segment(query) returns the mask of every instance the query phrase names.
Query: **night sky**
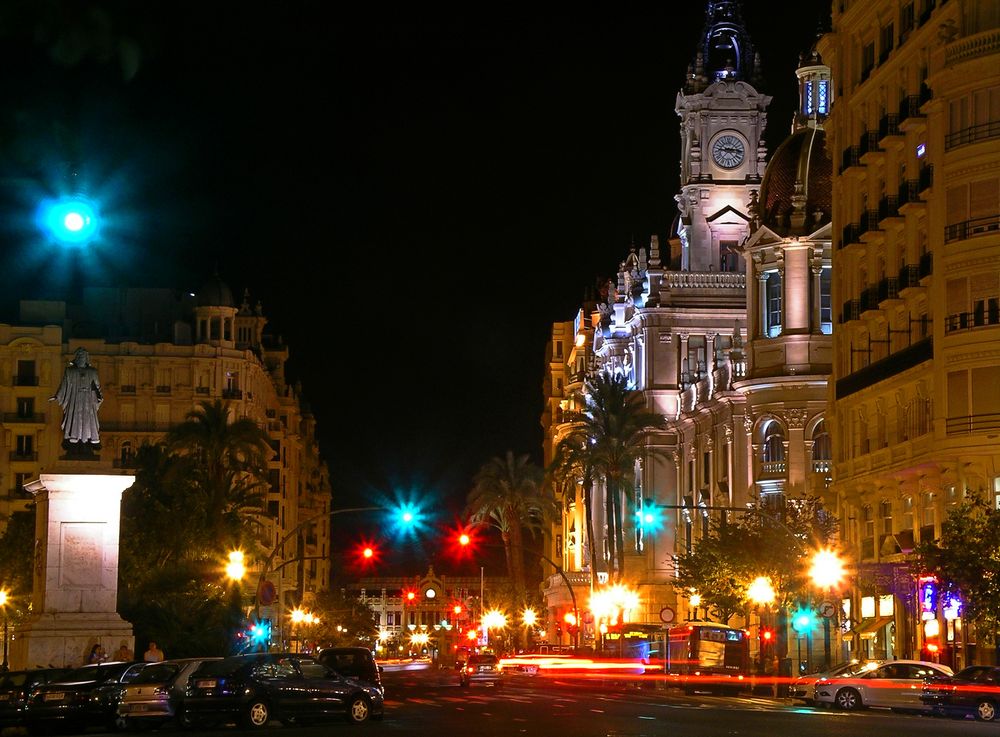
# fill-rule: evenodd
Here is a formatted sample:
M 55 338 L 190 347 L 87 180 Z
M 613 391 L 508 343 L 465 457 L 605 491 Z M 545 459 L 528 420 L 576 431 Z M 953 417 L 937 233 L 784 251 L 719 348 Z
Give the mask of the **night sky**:
M 559 14 L 535 9 L 520 15 L 506 7 L 470 6 L 465 14 L 380 8 L 368 15 L 348 15 L 328 2 L 218 3 L 9 0 L 0 6 L 0 215 L 0 288 L 6 306 L 17 296 L 53 296 L 80 283 L 197 289 L 217 269 L 238 297 L 246 286 L 291 348 L 290 376 L 298 378 L 320 425 L 322 452 L 330 467 L 338 506 L 381 497 L 416 496 L 431 499 L 445 520 L 460 507 L 476 467 L 509 449 L 541 459 L 543 354 L 552 321 L 570 319 L 597 277 L 614 273 L 633 239 L 641 247 L 653 232 L 664 238 L 676 212 L 679 136 L 674 104 L 704 21 L 704 3 L 663 3 L 657 12 L 633 15 L 610 9 Z M 762 61 L 771 103 L 767 138 L 770 151 L 788 134 L 796 94 L 794 66 L 829 16 L 830 0 L 745 1 L 744 18 Z M 83 252 L 63 254 L 39 242 L 31 220 L 39 198 L 71 186 L 99 200 L 106 222 L 100 241 Z

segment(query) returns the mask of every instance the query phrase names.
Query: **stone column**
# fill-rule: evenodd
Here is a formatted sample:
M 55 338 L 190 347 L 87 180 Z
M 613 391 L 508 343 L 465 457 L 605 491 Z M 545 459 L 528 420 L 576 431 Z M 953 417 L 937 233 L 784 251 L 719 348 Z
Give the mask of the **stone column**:
M 33 612 L 27 621 L 15 630 L 11 651 L 11 670 L 49 666 L 74 666 L 83 664 L 93 644 L 102 644 L 107 652 L 115 652 L 123 639 L 134 652 L 133 628 L 117 614 L 120 512 L 122 493 L 134 483 L 135 476 L 78 472 L 91 463 L 77 461 L 63 464 L 68 473 L 43 473 L 38 480 L 25 485 L 25 489 L 34 494 L 37 503 L 33 581 Z

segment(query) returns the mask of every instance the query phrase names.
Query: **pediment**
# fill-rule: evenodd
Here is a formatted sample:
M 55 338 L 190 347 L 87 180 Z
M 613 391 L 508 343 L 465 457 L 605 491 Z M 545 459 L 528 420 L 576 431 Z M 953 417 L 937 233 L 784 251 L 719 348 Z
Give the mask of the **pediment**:
M 735 215 L 744 222 L 748 223 L 750 219 L 747 215 L 733 207 L 732 205 L 727 205 L 714 213 L 706 217 L 706 221 L 709 223 L 714 223 L 721 220 L 728 215 Z M 736 222 L 731 219 L 726 222 Z

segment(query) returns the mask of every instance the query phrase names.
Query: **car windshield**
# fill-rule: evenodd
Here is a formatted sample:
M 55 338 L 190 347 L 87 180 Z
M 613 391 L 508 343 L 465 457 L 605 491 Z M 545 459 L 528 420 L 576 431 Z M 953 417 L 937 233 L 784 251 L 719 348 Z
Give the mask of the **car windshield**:
M 195 672 L 195 676 L 228 676 L 233 674 L 242 668 L 250 662 L 246 658 L 240 657 L 228 657 L 221 660 L 213 661 L 209 661 L 201 664 Z
M 70 671 L 59 679 L 60 682 L 77 682 L 102 680 L 111 674 L 107 672 L 101 672 L 100 668 L 96 666 L 78 668 Z
M 494 664 L 498 662 L 497 657 L 491 654 L 485 654 L 481 655 L 474 655 L 469 658 L 469 663 Z
M 180 669 L 179 665 L 171 663 L 158 663 L 143 668 L 131 682 L 137 684 L 165 683 L 174 678 Z

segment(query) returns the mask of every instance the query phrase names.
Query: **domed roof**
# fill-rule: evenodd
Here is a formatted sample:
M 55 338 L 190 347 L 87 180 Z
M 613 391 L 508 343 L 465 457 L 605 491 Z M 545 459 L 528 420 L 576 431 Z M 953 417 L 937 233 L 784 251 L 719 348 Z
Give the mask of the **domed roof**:
M 821 127 L 803 127 L 795 132 L 778 147 L 766 168 L 759 199 L 761 223 L 774 230 L 788 230 L 791 226 L 790 217 L 797 203 L 800 208 L 804 205 L 805 223 L 804 230 L 812 232 L 819 224 L 830 221 L 832 197 L 832 162 L 825 150 L 825 134 Z
M 235 307 L 235 303 L 233 297 L 230 287 L 216 274 L 197 292 L 197 306 L 228 307 Z

